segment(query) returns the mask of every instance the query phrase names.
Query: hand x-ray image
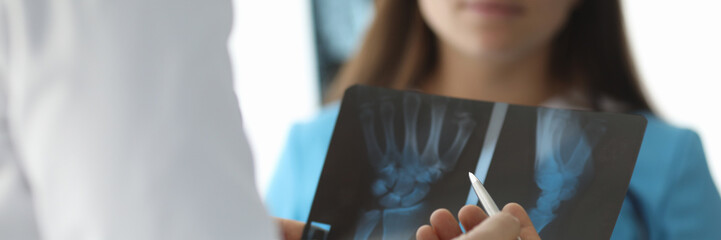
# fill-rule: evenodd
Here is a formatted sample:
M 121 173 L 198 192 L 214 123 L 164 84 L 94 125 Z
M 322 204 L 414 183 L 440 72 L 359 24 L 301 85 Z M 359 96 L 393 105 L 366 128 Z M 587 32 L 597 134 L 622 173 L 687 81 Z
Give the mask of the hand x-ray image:
M 542 108 L 467 100 L 363 86 L 353 86 L 345 94 L 304 234 L 304 239 L 414 239 L 416 229 L 427 222 L 434 209 L 445 208 L 455 212 L 466 204 L 477 204 L 478 200 L 472 192 L 466 172 L 475 172 L 499 206 L 516 201 L 525 207 L 543 239 L 609 239 L 626 191 L 644 133 L 646 121 L 642 116 Z

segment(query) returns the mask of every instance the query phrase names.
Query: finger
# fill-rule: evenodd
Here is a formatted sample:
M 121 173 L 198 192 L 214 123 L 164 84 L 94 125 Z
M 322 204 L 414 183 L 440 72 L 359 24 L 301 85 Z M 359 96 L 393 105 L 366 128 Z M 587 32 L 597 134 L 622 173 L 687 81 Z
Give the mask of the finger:
M 510 214 L 517 218 L 520 222 L 521 231 L 519 236 L 524 240 L 540 240 L 540 237 L 537 232 L 527 213 L 522 206 L 516 203 L 510 203 L 503 207 L 502 211 Z
M 460 209 L 458 216 L 459 220 L 466 231 L 469 231 L 473 228 L 478 225 L 488 217 L 483 210 L 479 207 L 475 205 L 467 205 Z
M 276 218 L 276 222 L 277 222 L 282 232 L 283 239 L 288 240 L 300 240 L 305 226 L 306 225 L 302 222 L 286 219 Z
M 482 223 L 466 233 L 462 239 L 464 240 L 481 239 L 515 240 L 520 234 L 520 221 L 511 214 L 503 212 L 490 217 L 483 221 Z
M 416 239 L 419 240 L 440 240 L 433 229 L 430 225 L 423 225 L 417 230 L 416 235 Z
M 438 209 L 432 213 L 430 218 L 430 222 L 439 239 L 444 240 L 451 239 L 458 236 L 462 234 L 462 232 L 458 223 L 455 219 L 451 212 L 446 209 Z

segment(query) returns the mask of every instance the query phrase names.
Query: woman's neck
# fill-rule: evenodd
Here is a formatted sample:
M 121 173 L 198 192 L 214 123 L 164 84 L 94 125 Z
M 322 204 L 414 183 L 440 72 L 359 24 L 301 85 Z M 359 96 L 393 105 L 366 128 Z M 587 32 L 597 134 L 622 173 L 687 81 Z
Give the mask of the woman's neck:
M 446 46 L 439 46 L 439 62 L 421 88 L 427 93 L 461 98 L 527 105 L 538 105 L 557 94 L 562 90 L 548 79 L 549 49 L 545 48 L 527 55 L 516 61 L 493 61 L 474 58 L 462 54 Z

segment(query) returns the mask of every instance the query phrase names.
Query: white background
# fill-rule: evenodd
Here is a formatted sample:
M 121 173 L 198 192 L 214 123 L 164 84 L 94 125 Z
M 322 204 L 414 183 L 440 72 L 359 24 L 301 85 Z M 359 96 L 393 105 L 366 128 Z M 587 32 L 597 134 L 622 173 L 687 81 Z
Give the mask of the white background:
M 236 0 L 234 32 L 229 43 L 236 76 L 236 86 L 247 132 L 255 156 L 257 184 L 263 194 L 285 140 L 288 129 L 293 122 L 310 117 L 319 109 L 319 101 L 310 9 L 310 0 L 282 0 L 272 1 Z M 708 0 L 659 1 L 623 0 L 628 31 L 637 66 L 652 102 L 662 117 L 677 125 L 692 128 L 699 132 L 703 140 L 709 164 L 718 186 L 721 178 L 721 116 L 718 105 L 721 101 L 721 26 L 721 2 Z

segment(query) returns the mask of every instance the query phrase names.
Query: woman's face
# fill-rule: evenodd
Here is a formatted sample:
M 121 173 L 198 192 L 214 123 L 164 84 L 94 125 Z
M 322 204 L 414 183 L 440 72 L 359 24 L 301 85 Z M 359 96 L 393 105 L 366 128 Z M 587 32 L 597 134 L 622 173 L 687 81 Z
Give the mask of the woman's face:
M 418 0 L 421 13 L 426 22 L 439 39 L 441 44 L 470 57 L 476 58 L 498 60 L 513 60 L 542 47 L 548 46 L 556 33 L 562 28 L 566 19 L 577 0 Z

